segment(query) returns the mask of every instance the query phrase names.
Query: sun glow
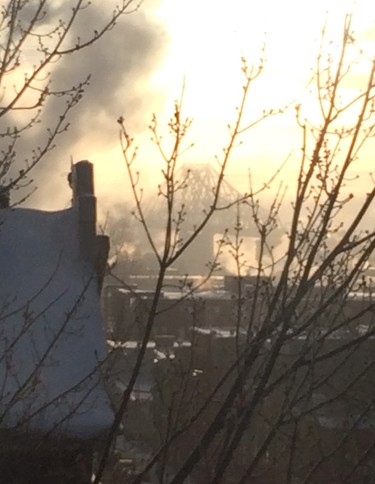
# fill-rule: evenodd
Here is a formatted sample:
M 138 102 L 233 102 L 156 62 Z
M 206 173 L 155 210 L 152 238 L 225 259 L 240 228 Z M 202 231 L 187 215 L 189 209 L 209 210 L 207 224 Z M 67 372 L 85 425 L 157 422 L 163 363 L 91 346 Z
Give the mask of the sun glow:
M 273 0 L 258 2 L 256 6 L 247 0 L 236 0 L 228 6 L 227 2 L 210 0 L 204 2 L 164 0 L 159 13 L 167 24 L 171 38 L 170 51 L 165 63 L 155 77 L 176 87 L 184 77 L 192 97 L 199 98 L 195 104 L 202 104 L 202 98 L 215 97 L 216 93 L 221 92 L 224 102 L 231 94 L 230 89 L 239 76 L 238 69 L 238 59 L 244 55 L 250 63 L 259 61 L 263 44 L 270 76 L 278 76 L 279 94 L 287 91 L 294 92 L 296 86 L 306 79 L 306 71 L 314 68 L 322 29 L 326 21 L 328 34 L 337 45 L 341 42 L 343 24 L 346 13 L 352 10 L 352 1 L 334 0 L 328 3 L 322 0 L 308 3 L 291 0 L 280 2 Z M 367 0 L 358 3 L 354 20 L 353 29 L 362 31 L 369 30 L 374 24 L 374 18 L 368 15 L 371 2 Z
M 305 115 L 316 117 L 319 110 L 308 87 L 316 68 L 323 27 L 332 55 L 339 55 L 345 16 L 354 10 L 352 25 L 360 47 L 369 59 L 375 54 L 373 29 L 375 17 L 375 11 L 371 0 L 340 0 L 305 2 L 290 0 L 279 2 L 268 0 L 255 4 L 247 0 L 238 0 L 231 2 L 208 0 L 204 2 L 164 0 L 158 13 L 168 25 L 171 38 L 169 55 L 152 80 L 157 85 L 164 85 L 168 94 L 167 105 L 171 106 L 174 99 L 178 98 L 184 85 L 184 100 L 185 112 L 194 119 L 192 136 L 198 147 L 187 156 L 210 160 L 219 152 L 226 134 L 226 126 L 234 117 L 241 93 L 240 57 L 245 56 L 249 64 L 258 65 L 261 57 L 265 57 L 265 69 L 259 81 L 255 83 L 250 98 L 249 111 L 256 116 L 262 109 L 281 108 L 287 105 L 302 104 Z M 243 172 L 245 163 L 255 156 L 261 171 L 269 165 L 270 169 L 287 157 L 291 149 L 300 149 L 300 137 L 296 133 L 294 112 L 264 122 L 265 129 L 260 128 L 249 134 L 250 145 L 238 152 L 237 159 L 242 159 L 233 167 L 235 172 Z M 354 65 L 348 92 L 352 91 L 368 72 L 368 64 L 364 60 L 362 64 Z

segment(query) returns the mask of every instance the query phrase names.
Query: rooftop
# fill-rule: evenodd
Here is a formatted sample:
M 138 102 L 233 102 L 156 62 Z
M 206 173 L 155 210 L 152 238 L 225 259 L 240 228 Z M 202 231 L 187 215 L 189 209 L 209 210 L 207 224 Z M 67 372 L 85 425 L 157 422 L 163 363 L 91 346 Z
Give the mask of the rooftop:
M 77 214 L 74 208 L 57 212 L 45 212 L 19 208 L 0 210 L 0 264 L 2 275 L 0 283 L 0 421 L 3 429 L 57 433 L 73 438 L 91 439 L 100 436 L 112 423 L 113 415 L 107 395 L 100 378 L 100 363 L 107 357 L 101 319 L 96 275 L 92 264 L 80 256 L 77 229 Z

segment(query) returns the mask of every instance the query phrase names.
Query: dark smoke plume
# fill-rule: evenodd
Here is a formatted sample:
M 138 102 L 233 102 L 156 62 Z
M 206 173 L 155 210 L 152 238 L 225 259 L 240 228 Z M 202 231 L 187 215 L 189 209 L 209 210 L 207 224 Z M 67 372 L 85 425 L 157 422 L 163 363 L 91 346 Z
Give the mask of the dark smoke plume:
M 132 125 L 144 127 L 150 116 L 150 105 L 153 94 L 147 85 L 147 79 L 156 69 L 166 50 L 168 39 L 163 27 L 147 14 L 147 5 L 152 2 L 145 2 L 139 11 L 125 16 L 119 21 L 117 26 L 94 45 L 78 53 L 67 56 L 58 64 L 53 72 L 53 88 L 60 89 L 76 85 L 90 74 L 91 78 L 83 98 L 69 115 L 70 129 L 57 139 L 57 146 L 32 173 L 38 191 L 27 200 L 29 205 L 46 205 L 45 200 L 64 190 L 69 195 L 65 175 L 69 172 L 70 156 L 76 161 L 74 148 L 79 143 L 87 143 L 91 150 L 96 148 L 100 150 L 107 146 L 111 149 L 118 143 L 116 119 L 123 114 L 132 118 Z M 29 137 L 23 139 L 17 154 L 20 160 L 26 158 L 30 152 L 46 134 L 46 129 L 54 124 L 61 109 L 61 100 L 51 98 L 44 110 L 42 121 L 38 128 L 31 131 Z M 104 8 L 110 13 L 110 8 L 92 5 L 84 14 L 71 33 L 72 38 L 80 37 L 84 39 L 85 33 L 93 31 L 101 25 Z M 62 12 L 57 10 L 54 14 L 59 17 Z

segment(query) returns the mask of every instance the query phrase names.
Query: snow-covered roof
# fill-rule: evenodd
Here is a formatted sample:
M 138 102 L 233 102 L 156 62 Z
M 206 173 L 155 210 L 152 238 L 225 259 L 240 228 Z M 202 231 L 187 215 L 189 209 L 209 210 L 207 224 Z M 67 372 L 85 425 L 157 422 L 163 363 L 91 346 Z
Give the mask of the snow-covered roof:
M 56 212 L 44 212 L 27 209 L 0 209 L 0 428 L 21 431 L 34 431 L 74 438 L 89 439 L 98 437 L 109 428 L 113 420 L 113 415 L 107 394 L 102 384 L 100 363 L 107 357 L 102 326 L 96 276 L 92 264 L 80 257 L 77 230 L 77 212 L 73 209 Z

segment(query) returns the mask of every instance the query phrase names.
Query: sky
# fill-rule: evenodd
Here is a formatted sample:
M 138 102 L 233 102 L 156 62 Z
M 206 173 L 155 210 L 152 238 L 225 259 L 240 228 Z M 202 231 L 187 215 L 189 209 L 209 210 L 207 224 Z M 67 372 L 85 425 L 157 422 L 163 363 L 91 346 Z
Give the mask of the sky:
M 265 47 L 265 71 L 251 89 L 247 113 L 249 121 L 255 119 L 262 109 L 281 108 L 290 104 L 301 103 L 307 116 L 313 116 L 316 110 L 311 101 L 307 86 L 315 69 L 322 27 L 327 21 L 327 37 L 335 44 L 340 44 L 345 14 L 352 9 L 353 1 L 338 0 L 307 2 L 288 0 L 278 2 L 271 0 L 256 3 L 248 0 L 238 0 L 232 3 L 211 1 L 201 2 L 175 2 L 171 0 L 164 3 L 163 7 L 171 34 L 171 48 L 166 62 L 167 68 L 158 72 L 159 78 L 170 83 L 170 91 L 175 92 L 179 79 L 184 78 L 185 86 L 184 104 L 189 115 L 193 117 L 193 138 L 203 136 L 189 156 L 208 159 L 219 153 L 226 135 L 226 125 L 234 119 L 236 107 L 242 94 L 241 87 L 240 57 L 245 56 L 250 64 L 257 64 L 263 43 Z M 234 154 L 231 169 L 242 178 L 248 167 L 261 174 L 281 163 L 293 151 L 300 148 L 301 139 L 299 130 L 295 129 L 294 109 L 290 109 L 285 115 L 274 117 L 246 136 L 243 140 L 244 146 Z M 371 30 L 375 37 L 375 8 L 370 1 L 358 1 L 355 7 L 353 28 L 367 39 Z M 373 56 L 375 52 L 374 44 L 367 47 Z M 194 26 L 194 34 L 190 26 Z
M 157 151 L 151 142 L 148 127 L 153 113 L 157 114 L 161 128 L 168 142 L 167 122 L 173 111 L 173 103 L 183 95 L 183 113 L 193 119 L 189 140 L 195 146 L 184 154 L 182 162 L 214 162 L 216 156 L 220 157 L 228 135 L 227 124 L 233 122 L 242 92 L 241 57 L 245 56 L 249 65 L 258 65 L 264 45 L 265 69 L 251 90 L 245 120 L 251 122 L 265 109 L 276 109 L 301 103 L 306 116 L 314 117 L 316 112 L 308 86 L 315 68 L 322 27 L 327 20 L 327 35 L 332 41 L 332 52 L 340 41 L 345 12 L 355 9 L 353 28 L 368 56 L 375 54 L 375 6 L 371 0 L 318 0 L 311 2 L 294 0 L 254 2 L 250 0 L 234 0 L 230 3 L 222 0 L 145 0 L 137 13 L 126 16 L 106 38 L 93 49 L 75 57 L 70 57 L 56 68 L 55 77 L 61 82 L 68 81 L 80 73 L 91 72 L 92 81 L 81 104 L 73 113 L 70 132 L 61 140 L 57 151 L 37 169 L 38 190 L 27 203 L 38 208 L 55 209 L 69 202 L 69 191 L 58 188 L 65 183 L 71 160 L 89 159 L 95 164 L 97 193 L 106 208 L 127 198 L 129 192 L 124 165 L 119 147 L 119 128 L 116 121 L 119 116 L 124 116 L 127 128 L 140 148 L 138 161 L 145 189 L 151 193 L 157 189 L 150 186 L 161 166 Z M 243 144 L 235 149 L 229 165 L 228 179 L 240 190 L 248 189 L 248 169 L 252 171 L 257 182 L 262 183 L 285 159 L 289 158 L 285 177 L 291 182 L 301 148 L 301 135 L 296 126 L 293 107 L 282 115 L 273 117 L 246 133 L 242 140 Z M 102 13 L 100 3 L 77 29 L 96 23 Z M 361 82 L 368 66 L 354 66 L 354 73 Z M 56 112 L 52 103 L 47 111 L 47 119 Z M 366 158 L 361 170 L 366 171 L 370 162 Z

